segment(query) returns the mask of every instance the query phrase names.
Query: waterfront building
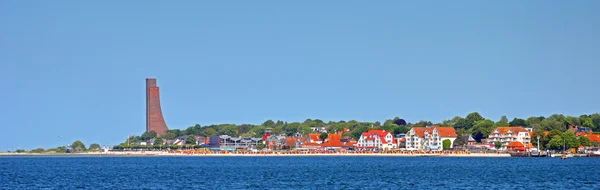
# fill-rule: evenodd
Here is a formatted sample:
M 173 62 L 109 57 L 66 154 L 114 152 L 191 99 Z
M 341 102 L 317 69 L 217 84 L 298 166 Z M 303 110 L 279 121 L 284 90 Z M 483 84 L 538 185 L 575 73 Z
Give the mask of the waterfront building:
M 389 132 L 384 130 L 370 130 L 362 133 L 358 141 L 357 140 L 356 148 L 359 149 L 367 150 L 378 149 L 388 149 L 397 148 L 397 144 L 394 139 L 393 135 Z
M 488 138 L 488 144 L 489 142 L 491 147 L 495 142 L 501 142 L 502 144 L 501 150 L 506 150 L 509 144 L 513 142 L 520 142 L 521 145 L 527 145 L 531 140 L 529 131 L 528 131 L 524 128 L 520 126 L 514 126 L 512 127 L 499 127 L 493 130 L 491 133 Z M 514 146 L 519 145 L 516 143 L 511 144 Z M 514 150 L 514 147 L 510 147 L 513 148 Z
M 405 145 L 408 150 L 434 150 L 438 151 L 443 150 L 443 140 L 450 140 L 450 148 L 452 148 L 454 141 L 458 135 L 456 133 L 454 127 L 428 126 L 426 127 L 414 127 L 410 129 L 407 133 L 405 138 L 406 140 Z
M 284 145 L 286 142 L 286 136 L 282 135 L 270 135 L 272 136 L 268 136 L 265 140 L 268 149 L 281 149 Z
M 476 141 L 473 137 L 472 135 L 463 135 L 463 137 L 466 141 L 466 145 L 475 145 Z
M 237 149 L 248 149 L 255 148 L 260 144 L 262 144 L 262 138 L 244 137 L 232 137 L 228 135 L 222 135 L 220 136 L 211 136 L 208 145 L 211 150 L 222 150 L 233 151 Z

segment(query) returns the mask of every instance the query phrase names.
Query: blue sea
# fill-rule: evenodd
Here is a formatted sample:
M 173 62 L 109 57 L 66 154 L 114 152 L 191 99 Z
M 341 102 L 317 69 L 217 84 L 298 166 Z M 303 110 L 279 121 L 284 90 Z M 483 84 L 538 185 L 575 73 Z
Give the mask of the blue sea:
M 451 158 L 429 157 L 76 157 L 36 157 L 6 156 L 0 158 L 0 189 L 191 189 L 600 189 L 600 158 L 572 158 L 565 160 L 554 158 Z

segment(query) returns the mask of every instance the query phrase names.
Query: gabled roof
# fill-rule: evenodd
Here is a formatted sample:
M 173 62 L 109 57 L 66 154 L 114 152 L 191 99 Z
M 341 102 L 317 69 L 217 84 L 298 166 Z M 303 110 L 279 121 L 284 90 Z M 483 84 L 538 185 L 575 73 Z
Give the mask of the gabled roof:
M 514 141 L 507 145 L 507 147 L 526 147 L 523 145 L 524 144 L 518 141 Z
M 599 142 L 600 142 L 600 134 L 588 134 L 586 137 L 592 142 L 596 141 Z
M 310 139 L 313 141 L 321 141 L 320 136 L 320 134 L 309 134 Z
M 500 134 L 504 135 L 509 132 L 513 132 L 511 133 L 515 134 L 519 133 L 522 132 L 530 133 L 526 129 L 521 126 L 513 126 L 509 127 L 499 127 L 493 130 L 492 133 L 493 134 L 497 129 Z
M 387 144 L 388 143 L 385 138 L 386 135 L 390 134 L 390 132 L 383 130 L 370 130 L 366 132 L 363 132 L 363 136 L 366 137 L 365 140 L 376 140 L 373 138 L 368 136 L 370 136 L 374 135 L 379 136 L 379 137 L 383 144 Z M 392 137 L 392 143 L 393 141 L 393 135 Z
M 339 140 L 341 139 L 341 135 L 337 134 L 328 134 L 328 136 L 327 141 L 322 144 L 323 147 L 342 147 L 343 145 L 343 143 Z
M 413 127 L 413 131 L 414 130 L 416 135 L 420 137 L 424 137 L 424 133 L 427 132 L 430 134 L 432 134 L 435 128 L 435 130 L 437 130 L 440 137 L 456 137 L 458 136 L 456 133 L 454 128 L 452 127 L 446 127 L 434 126 L 432 127 Z
M 296 141 L 297 143 L 300 139 L 299 138 L 291 137 L 287 137 L 286 140 L 286 144 L 289 146 L 294 146 L 296 145 Z
M 435 128 L 440 136 L 441 137 L 457 137 L 458 135 L 456 133 L 454 128 L 452 127 L 435 127 Z

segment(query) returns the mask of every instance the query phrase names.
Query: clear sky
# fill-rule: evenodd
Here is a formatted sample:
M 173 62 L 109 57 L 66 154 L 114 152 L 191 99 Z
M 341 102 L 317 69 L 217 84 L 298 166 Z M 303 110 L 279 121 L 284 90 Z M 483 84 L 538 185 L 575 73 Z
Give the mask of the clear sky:
M 437 122 L 477 111 L 485 117 L 497 120 L 504 114 L 511 118 L 561 113 L 578 116 L 599 111 L 600 29 L 600 0 L 578 1 L 420 1 L 416 2 L 390 1 L 213 1 L 0 1 L 0 151 L 22 148 L 53 147 L 81 140 L 87 145 L 97 143 L 104 145 L 120 143 L 130 134 L 142 134 L 145 129 L 145 77 L 156 77 L 161 90 L 162 111 L 169 127 L 182 129 L 195 124 L 245 123 L 258 124 L 268 119 L 294 121 L 316 118 L 327 120 L 381 121 L 398 116 L 412 122 L 427 120 Z

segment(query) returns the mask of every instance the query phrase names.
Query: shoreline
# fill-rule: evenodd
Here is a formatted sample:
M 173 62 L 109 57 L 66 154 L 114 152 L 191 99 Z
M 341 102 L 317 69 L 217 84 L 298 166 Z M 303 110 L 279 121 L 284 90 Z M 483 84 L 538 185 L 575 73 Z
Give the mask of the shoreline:
M 511 157 L 510 154 L 482 154 L 478 153 L 466 154 L 379 154 L 375 153 L 361 154 L 188 154 L 176 153 L 154 152 L 112 152 L 110 153 L 74 153 L 70 154 L 34 153 L 0 153 L 0 156 L 5 156 L 9 157 L 13 156 L 17 157 L 22 156 L 46 156 L 53 157 L 51 156 L 62 157 L 454 157 L 477 158 L 500 158 Z

